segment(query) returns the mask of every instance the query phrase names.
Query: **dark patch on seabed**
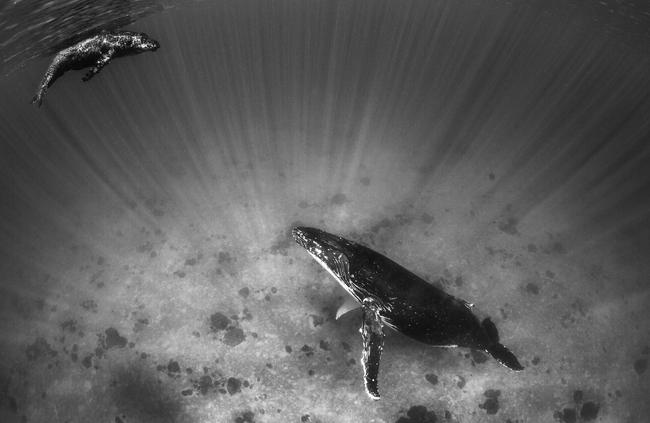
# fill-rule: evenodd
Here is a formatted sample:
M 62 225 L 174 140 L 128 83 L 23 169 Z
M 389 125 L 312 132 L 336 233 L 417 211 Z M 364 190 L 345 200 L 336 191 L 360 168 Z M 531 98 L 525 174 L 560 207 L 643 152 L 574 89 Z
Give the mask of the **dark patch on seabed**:
M 168 375 L 168 377 L 174 378 L 178 378 L 181 374 L 181 370 L 180 365 L 176 360 L 170 360 L 167 365 L 158 365 L 157 370 Z
M 111 384 L 111 397 L 115 407 L 123 413 L 127 421 L 158 422 L 177 422 L 184 414 L 184 408 L 181 398 L 175 390 L 157 378 L 156 373 L 151 369 L 137 365 L 129 365 L 114 372 Z
M 427 407 L 421 405 L 417 405 L 409 408 L 405 416 L 400 417 L 395 423 L 434 423 L 438 422 L 436 413 L 427 409 Z
M 332 205 L 341 205 L 345 204 L 348 200 L 345 194 L 341 193 L 338 193 L 332 197 L 330 201 Z
M 227 330 L 222 341 L 227 345 L 232 347 L 236 346 L 245 341 L 246 336 L 241 328 L 231 327 L 227 329 Z
M 308 357 L 312 356 L 314 352 L 314 348 L 310 346 L 305 344 L 301 349 L 301 350 L 307 358 Z
M 535 295 L 539 294 L 539 287 L 534 283 L 528 283 L 526 286 L 526 291 L 531 294 Z
M 501 394 L 500 390 L 490 389 L 484 392 L 485 399 L 484 403 L 480 404 L 479 407 L 485 410 L 487 414 L 496 414 L 499 409 L 499 401 L 498 399 Z
M 554 413 L 554 419 L 562 423 L 570 423 L 587 422 L 595 420 L 598 416 L 601 407 L 600 404 L 591 400 L 584 401 L 585 395 L 583 390 L 575 390 L 572 395 L 572 404 L 568 405 L 561 410 Z
M 518 229 L 517 228 L 518 223 L 519 223 L 517 219 L 513 217 L 509 217 L 504 221 L 500 222 L 498 226 L 501 231 L 509 235 L 518 235 L 519 233 Z
M 438 382 L 438 377 L 434 374 L 426 374 L 425 377 L 426 380 L 433 385 L 436 385 Z
M 222 340 L 223 343 L 231 347 L 237 346 L 246 340 L 246 336 L 243 330 L 237 326 L 237 320 L 232 320 L 222 313 L 220 312 L 216 312 L 210 316 L 210 331 L 214 333 L 218 333 L 225 330 Z M 243 319 L 249 319 L 252 317 L 246 308 L 244 311 Z M 232 316 L 236 319 L 239 319 L 238 316 Z
M 119 332 L 115 329 L 111 327 L 111 328 L 106 329 L 105 333 L 105 337 L 103 339 L 103 345 L 104 349 L 110 349 L 114 347 L 121 348 L 125 347 L 128 341 L 125 337 L 120 336 Z
M 235 417 L 234 422 L 237 423 L 255 423 L 255 414 L 251 411 L 244 411 L 239 415 Z
M 199 380 L 194 382 L 194 388 L 202 395 L 206 395 L 209 391 L 209 390 L 213 388 L 213 378 L 209 375 L 204 375 L 199 378 Z M 191 394 L 191 390 L 186 390 L 187 394 Z
M 57 356 L 57 351 L 53 350 L 49 343 L 43 338 L 39 337 L 30 345 L 26 348 L 25 353 L 28 360 L 33 361 L 43 358 L 49 357 L 51 358 Z
M 210 316 L 210 327 L 213 332 L 215 332 L 226 329 L 230 323 L 230 319 L 225 315 L 219 312 L 216 312 Z
M 19 410 L 17 401 L 10 391 L 10 376 L 5 374 L 0 372 L 0 416 L 2 416 L 1 410 L 6 410 L 13 415 L 17 415 Z
M 226 383 L 227 390 L 230 395 L 233 395 L 241 392 L 241 388 L 242 382 L 238 379 L 233 377 L 229 377 Z
M 457 387 L 460 389 L 464 388 L 466 384 L 466 379 L 462 376 L 458 375 L 457 378 Z

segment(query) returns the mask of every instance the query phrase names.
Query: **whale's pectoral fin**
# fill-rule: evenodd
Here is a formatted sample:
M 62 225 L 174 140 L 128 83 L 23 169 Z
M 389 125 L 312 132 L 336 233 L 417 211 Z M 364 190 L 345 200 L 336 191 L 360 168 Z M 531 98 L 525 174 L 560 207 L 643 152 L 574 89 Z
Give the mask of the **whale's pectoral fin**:
M 336 313 L 336 320 L 349 313 L 361 307 L 361 305 L 353 297 L 348 295 L 345 299 L 343 304 L 339 308 Z
M 342 286 L 350 282 L 350 273 L 349 268 L 350 266 L 348 258 L 343 254 L 339 254 L 332 257 L 332 267 L 341 280 Z M 351 296 L 347 296 L 343 303 L 336 312 L 336 319 L 338 320 L 342 316 L 360 307 L 361 306 L 357 300 Z
M 383 348 L 383 338 L 384 340 L 383 325 L 379 313 L 379 307 L 375 300 L 369 299 L 365 299 L 362 304 L 363 312 L 363 317 L 362 326 L 360 331 L 362 335 L 363 343 L 362 364 L 364 368 L 364 381 L 367 394 L 374 400 L 378 400 L 380 397 L 378 390 L 378 376 L 380 359 Z
M 89 81 L 92 77 L 100 72 L 102 68 L 108 64 L 112 57 L 115 52 L 112 48 L 102 55 L 102 56 L 97 62 L 95 66 L 88 71 L 82 79 L 85 82 Z

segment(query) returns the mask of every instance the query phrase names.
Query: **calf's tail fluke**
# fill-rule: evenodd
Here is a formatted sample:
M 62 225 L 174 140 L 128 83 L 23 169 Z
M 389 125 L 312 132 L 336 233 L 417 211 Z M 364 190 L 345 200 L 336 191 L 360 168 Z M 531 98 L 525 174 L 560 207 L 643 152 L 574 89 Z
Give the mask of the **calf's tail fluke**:
M 32 104 L 36 104 L 39 108 L 41 106 L 42 102 L 42 95 L 39 91 L 39 93 L 35 95 L 34 96 L 31 101 Z
M 524 368 L 512 352 L 499 342 L 498 332 L 493 322 L 488 318 L 482 321 L 482 326 L 491 342 L 491 344 L 485 349 L 489 354 L 499 362 L 510 369 L 517 371 L 523 370 Z

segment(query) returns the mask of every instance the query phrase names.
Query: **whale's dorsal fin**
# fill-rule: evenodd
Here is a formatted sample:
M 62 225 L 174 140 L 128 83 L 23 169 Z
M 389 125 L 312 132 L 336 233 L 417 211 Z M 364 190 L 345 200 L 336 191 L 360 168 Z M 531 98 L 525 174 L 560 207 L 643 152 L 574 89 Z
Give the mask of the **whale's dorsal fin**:
M 362 306 L 351 296 L 347 295 L 342 305 L 338 309 L 336 313 L 336 320 L 337 320 L 346 314 L 355 310 Z
M 365 298 L 362 304 L 363 312 L 363 319 L 360 331 L 362 335 L 363 343 L 362 363 L 364 370 L 364 383 L 367 394 L 374 400 L 378 400 L 380 397 L 378 390 L 378 375 L 380 359 L 383 348 L 383 341 L 384 337 L 383 328 L 383 324 L 379 312 L 379 307 L 376 301 L 370 298 Z

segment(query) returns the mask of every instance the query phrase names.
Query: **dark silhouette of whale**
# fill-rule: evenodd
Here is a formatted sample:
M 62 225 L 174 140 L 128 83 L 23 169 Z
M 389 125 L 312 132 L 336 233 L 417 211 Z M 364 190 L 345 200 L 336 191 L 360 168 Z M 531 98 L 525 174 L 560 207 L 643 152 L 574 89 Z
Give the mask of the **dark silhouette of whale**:
M 360 305 L 363 311 L 362 325 L 364 380 L 367 393 L 372 399 L 380 399 L 377 384 L 380 357 L 383 347 L 383 328 L 384 324 L 416 340 L 430 345 L 444 347 L 466 347 L 485 351 L 506 367 L 517 371 L 524 369 L 514 355 L 500 343 L 497 329 L 489 317 L 480 322 L 471 310 L 472 305 L 448 294 L 425 281 L 395 262 L 365 246 L 315 228 L 297 227 L 291 231 L 295 241 L 309 252 L 341 285 Z
M 114 58 L 128 55 L 132 55 L 147 51 L 156 51 L 159 47 L 159 43 L 144 33 L 125 31 L 108 32 L 104 31 L 99 34 L 83 40 L 57 53 L 47 70 L 32 101 L 40 106 L 47 89 L 61 76 L 68 70 L 77 70 L 92 67 L 82 79 L 84 82 L 89 80 L 95 75 Z

